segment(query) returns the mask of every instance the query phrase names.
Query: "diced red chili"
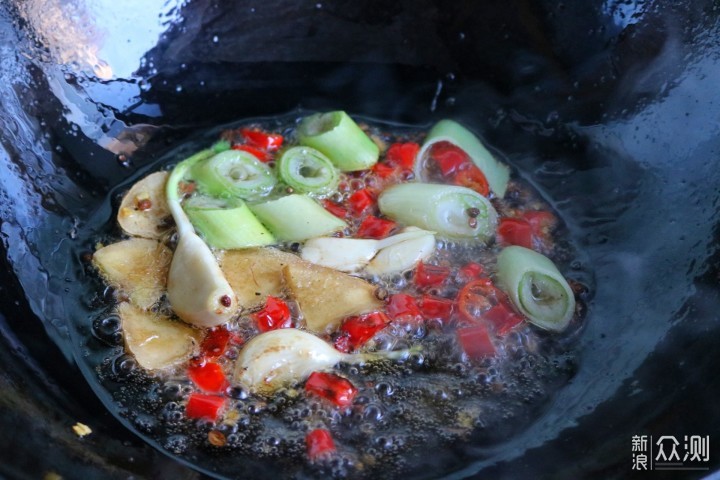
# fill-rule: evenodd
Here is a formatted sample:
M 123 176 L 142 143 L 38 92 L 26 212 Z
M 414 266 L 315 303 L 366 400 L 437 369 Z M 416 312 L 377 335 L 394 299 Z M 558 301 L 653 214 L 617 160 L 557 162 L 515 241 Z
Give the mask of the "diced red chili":
M 218 417 L 225 403 L 225 399 L 223 397 L 198 393 L 192 393 L 189 398 L 187 403 L 185 412 L 187 417 L 197 419 L 203 418 L 215 421 Z
M 265 332 L 281 328 L 288 328 L 292 327 L 292 319 L 289 307 L 283 300 L 273 296 L 268 296 L 264 307 L 259 311 L 253 314 L 260 332 Z
M 469 262 L 459 269 L 459 277 L 464 280 L 473 280 L 479 278 L 483 274 L 484 270 L 483 266 L 477 263 L 473 262 Z
M 283 143 L 283 135 L 268 133 L 258 130 L 253 130 L 245 128 L 240 131 L 242 136 L 248 144 L 271 152 L 279 150 Z
M 374 195 L 367 189 L 362 189 L 353 193 L 348 200 L 350 210 L 354 215 L 359 216 L 372 207 L 375 203 Z
M 423 316 L 427 319 L 438 319 L 445 323 L 449 322 L 454 308 L 454 303 L 452 300 L 430 295 L 423 295 L 420 302 L 420 306 L 422 310 Z
M 373 171 L 379 178 L 386 179 L 390 177 L 396 173 L 396 168 L 386 163 L 376 163 L 372 169 Z
M 471 360 L 479 360 L 486 357 L 495 355 L 496 351 L 494 344 L 493 344 L 486 326 L 482 324 L 478 324 L 457 329 L 457 337 L 461 347 Z
M 472 165 L 469 156 L 460 148 L 448 142 L 439 142 L 430 147 L 430 156 L 438 166 L 443 177 L 449 177 L 462 170 Z
M 355 350 L 369 340 L 379 331 L 383 329 L 390 320 L 383 312 L 373 312 L 366 314 L 347 318 L 340 327 L 340 335 L 335 343 L 336 349 L 343 351 L 350 351 Z M 345 336 L 347 340 L 339 340 Z M 341 350 L 341 348 L 345 348 L 348 350 Z
M 221 326 L 208 330 L 200 346 L 201 355 L 206 358 L 216 358 L 222 356 L 226 349 L 230 339 L 230 332 L 225 327 Z
M 415 298 L 406 294 L 393 294 L 389 299 L 386 308 L 387 315 L 393 320 L 404 317 L 415 318 L 422 316 L 422 312 L 417 303 Z
M 414 281 L 418 287 L 423 288 L 437 287 L 444 283 L 450 274 L 450 268 L 442 266 L 425 264 L 424 262 L 420 262 L 415 270 Z
M 411 142 L 406 143 L 396 143 L 391 145 L 386 152 L 386 162 L 392 165 L 394 165 L 406 170 L 413 170 L 417 154 L 419 151 L 420 147 L 417 143 Z
M 208 393 L 221 393 L 225 391 L 229 385 L 227 379 L 221 366 L 215 362 L 209 361 L 200 364 L 192 365 L 188 368 L 188 375 L 191 380 L 199 388 Z
M 332 373 L 320 372 L 313 372 L 306 382 L 305 389 L 333 403 L 338 406 L 343 407 L 351 405 L 358 391 L 348 379 Z
M 267 162 L 272 159 L 272 155 L 266 151 L 249 145 L 242 144 L 238 145 L 233 145 L 232 148 L 234 150 L 244 151 L 251 154 L 256 157 L 259 161 L 263 162 Z
M 347 209 L 336 203 L 326 199 L 322 201 L 322 202 L 325 209 L 329 212 L 338 217 L 342 219 L 346 219 L 348 214 Z
M 498 227 L 498 235 L 501 243 L 520 246 L 527 248 L 532 248 L 533 233 L 530 224 L 525 220 L 513 218 L 502 218 Z
M 373 215 L 368 215 L 362 222 L 359 227 L 356 236 L 359 238 L 381 239 L 387 237 L 393 230 L 397 228 L 397 224 L 393 221 L 379 218 Z
M 498 335 L 505 335 L 511 331 L 514 328 L 523 322 L 523 317 L 511 309 L 508 304 L 504 302 L 501 302 L 491 308 L 483 314 L 483 318 L 491 323 L 494 327 Z
M 552 213 L 542 210 L 534 210 L 530 211 L 526 211 L 523 215 L 523 218 L 530 224 L 533 234 L 539 237 L 547 236 L 549 232 L 555 225 L 557 221 L 556 217 Z
M 488 181 L 482 171 L 474 165 L 469 165 L 468 167 L 456 173 L 454 177 L 454 183 L 457 185 L 469 188 L 484 196 L 488 196 L 490 192 Z
M 341 334 L 341 335 L 337 337 L 334 341 L 334 345 L 335 349 L 341 352 L 345 353 L 349 353 L 352 349 L 349 336 L 345 334 Z
M 336 448 L 331 434 L 328 430 L 322 429 L 315 429 L 306 434 L 306 442 L 307 454 L 310 460 L 314 461 L 327 456 L 336 450 Z
M 464 286 L 457 295 L 457 307 L 458 311 L 463 318 L 471 322 L 475 322 L 479 320 L 481 314 L 491 307 L 496 302 L 496 289 L 489 278 L 482 278 L 477 280 L 472 281 Z

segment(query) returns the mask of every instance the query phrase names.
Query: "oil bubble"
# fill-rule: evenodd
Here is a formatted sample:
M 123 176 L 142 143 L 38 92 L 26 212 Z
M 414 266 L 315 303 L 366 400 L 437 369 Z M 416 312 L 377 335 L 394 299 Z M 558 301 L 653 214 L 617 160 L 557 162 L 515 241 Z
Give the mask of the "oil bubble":
M 125 381 L 133 374 L 137 367 L 137 363 L 134 357 L 128 354 L 124 354 L 119 356 L 113 361 L 112 368 L 112 373 L 116 376 L 116 380 L 121 381 Z
M 121 329 L 121 319 L 116 315 L 111 315 L 109 316 L 96 319 L 93 322 L 92 330 L 95 337 L 111 346 L 122 345 L 123 337 Z
M 178 454 L 183 453 L 187 449 L 188 445 L 188 440 L 187 436 L 180 434 L 176 434 L 178 435 L 173 435 L 167 438 L 164 445 L 166 449 L 173 453 Z

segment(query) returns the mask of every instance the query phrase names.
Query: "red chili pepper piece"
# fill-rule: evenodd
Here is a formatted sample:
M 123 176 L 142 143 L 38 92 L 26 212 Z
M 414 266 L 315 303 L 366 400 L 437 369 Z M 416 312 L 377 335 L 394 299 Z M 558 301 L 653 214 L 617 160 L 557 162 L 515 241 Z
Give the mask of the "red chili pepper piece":
M 407 317 L 414 318 L 422 316 L 422 312 L 418 305 L 415 298 L 406 294 L 392 294 L 386 307 L 386 312 L 389 317 L 394 320 Z
M 336 203 L 326 199 L 322 201 L 322 202 L 325 209 L 332 214 L 342 219 L 346 219 L 348 214 L 347 209 Z
M 200 346 L 201 357 L 209 358 L 216 358 L 222 356 L 224 353 L 230 340 L 230 332 L 225 327 L 222 326 L 216 327 L 208 331 Z
M 454 179 L 454 183 L 457 185 L 472 189 L 481 195 L 487 197 L 490 192 L 488 181 L 482 171 L 474 165 L 469 165 L 468 167 L 456 173 Z
M 322 429 L 314 429 L 307 434 L 305 440 L 306 440 L 307 454 L 311 461 L 315 461 L 321 458 L 326 457 L 336 450 L 336 448 L 331 434 L 328 430 Z
M 538 237 L 542 237 L 547 236 L 552 228 L 556 225 L 557 221 L 556 217 L 550 212 L 542 210 L 538 210 L 536 211 L 527 211 L 523 214 L 523 218 L 530 224 L 533 234 Z
M 355 216 L 359 216 L 375 204 L 375 199 L 373 194 L 367 189 L 362 189 L 353 193 L 348 199 L 350 210 Z
M 269 162 L 272 158 L 271 154 L 266 151 L 249 145 L 242 144 L 240 145 L 234 145 L 231 147 L 233 150 L 237 150 L 244 151 L 251 154 L 256 157 L 259 161 L 264 162 Z
M 397 224 L 393 221 L 379 218 L 373 215 L 369 215 L 363 220 L 358 229 L 356 236 L 359 238 L 381 239 L 387 237 L 393 230 L 397 228 Z
M 457 295 L 457 308 L 462 317 L 471 322 L 475 322 L 479 320 L 481 314 L 487 310 L 495 303 L 497 296 L 496 289 L 489 278 L 482 278 L 477 280 L 472 281 L 464 286 Z
M 430 157 L 438 166 L 443 177 L 449 177 L 462 170 L 467 168 L 472 165 L 470 158 L 462 149 L 448 142 L 439 142 L 430 147 Z
M 473 280 L 479 278 L 483 274 L 484 270 L 483 266 L 477 263 L 473 262 L 469 262 L 459 269 L 459 277 L 464 280 Z
M 240 132 L 247 143 L 253 146 L 272 152 L 279 150 L 283 143 L 283 135 L 268 133 L 262 131 L 243 128 Z
M 454 302 L 451 300 L 435 296 L 427 295 L 423 295 L 420 302 L 420 306 L 422 310 L 423 316 L 427 319 L 438 319 L 445 323 L 449 322 L 454 308 Z
M 306 382 L 305 389 L 333 403 L 338 406 L 343 407 L 351 405 L 358 391 L 349 380 L 336 374 L 321 372 L 313 372 Z
M 206 362 L 201 364 L 191 365 L 188 369 L 188 376 L 196 386 L 206 392 L 211 393 L 221 393 L 225 391 L 229 385 L 227 379 L 221 366 L 214 362 Z
M 185 411 L 188 418 L 193 418 L 197 419 L 202 418 L 214 421 L 218 418 L 219 414 L 225 403 L 225 399 L 219 396 L 196 393 L 192 393 L 188 400 Z
M 533 234 L 531 226 L 527 221 L 521 219 L 511 218 L 502 218 L 498 227 L 498 235 L 501 243 L 520 246 L 527 248 L 532 248 L 533 240 Z
M 419 287 L 422 288 L 436 287 L 441 285 L 447 279 L 450 274 L 450 270 L 448 267 L 425 264 L 424 262 L 420 262 L 417 267 L 415 272 L 414 279 L 415 284 Z
M 340 335 L 335 343 L 337 349 L 343 351 L 350 351 L 355 350 L 361 346 L 375 335 L 379 331 L 383 329 L 390 320 L 383 312 L 373 312 L 366 314 L 347 318 L 340 327 Z M 340 340 L 345 336 L 346 340 Z M 347 350 L 341 350 L 341 348 L 347 348 Z
M 494 327 L 498 335 L 505 335 L 508 333 L 514 328 L 523 322 L 523 317 L 514 311 L 505 302 L 501 302 L 491 308 L 483 314 L 483 318 L 491 323 Z
M 350 353 L 351 349 L 350 339 L 348 335 L 340 335 L 335 339 L 334 344 L 335 349 L 341 352 L 346 353 Z
M 268 296 L 264 307 L 253 315 L 261 332 L 265 332 L 281 328 L 288 328 L 292 327 L 292 319 L 289 307 L 285 301 L 273 296 Z
M 390 177 L 396 173 L 396 168 L 386 163 L 377 163 L 373 166 L 372 170 L 379 178 L 386 179 Z
M 413 170 L 417 154 L 419 151 L 420 147 L 417 143 L 411 142 L 406 143 L 396 143 L 391 145 L 386 152 L 386 162 L 392 165 L 397 166 L 405 170 Z
M 488 356 L 492 356 L 496 354 L 496 350 L 493 344 L 486 326 L 482 324 L 478 324 L 457 329 L 457 337 L 461 347 L 471 360 L 478 360 Z

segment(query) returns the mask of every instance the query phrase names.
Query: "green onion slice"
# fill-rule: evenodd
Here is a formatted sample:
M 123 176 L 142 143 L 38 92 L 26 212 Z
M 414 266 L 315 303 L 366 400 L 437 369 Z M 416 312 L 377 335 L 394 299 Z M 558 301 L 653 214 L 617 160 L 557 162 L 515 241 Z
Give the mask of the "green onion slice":
M 509 168 L 496 160 L 493 156 L 473 133 L 455 121 L 445 119 L 438 122 L 429 132 L 418 154 L 415 164 L 415 177 L 420 180 L 425 180 L 426 166 L 430 149 L 434 144 L 441 142 L 448 142 L 460 148 L 467 153 L 474 163 L 484 174 L 491 190 L 497 197 L 504 198 L 509 178 Z
M 279 241 L 301 241 L 340 231 L 347 227 L 345 222 L 331 214 L 311 198 L 305 195 L 293 194 L 274 200 L 249 207 L 256 216 Z
M 574 315 L 575 307 L 575 298 L 570 286 L 552 261 L 538 252 L 519 246 L 511 246 L 504 249 L 498 257 L 497 266 L 497 278 L 499 287 L 508 294 L 513 303 L 528 319 L 532 323 L 542 328 L 555 332 L 559 332 L 565 329 Z
M 383 214 L 406 225 L 410 225 L 437 232 L 440 236 L 478 239 L 484 241 L 489 240 L 495 233 L 497 222 L 497 212 L 487 199 L 473 190 L 464 187 L 447 185 L 418 183 L 406 183 L 393 186 L 383 191 L 378 200 L 378 206 Z
M 330 160 L 316 149 L 305 146 L 297 146 L 284 151 L 277 164 L 277 170 L 280 177 L 286 184 L 298 192 L 307 193 L 323 194 L 335 189 L 339 181 L 338 171 Z
M 379 148 L 354 121 L 345 111 L 335 111 L 324 113 L 318 113 L 305 118 L 300 124 L 297 130 L 300 144 L 314 148 L 328 157 L 334 165 L 342 171 L 354 171 L 368 169 L 378 162 Z
M 194 233 L 194 229 L 186 214 L 182 208 L 178 188 L 179 184 L 186 176 L 187 172 L 197 164 L 206 160 L 215 155 L 215 151 L 211 149 L 206 149 L 197 153 L 177 164 L 171 172 L 166 183 L 165 189 L 166 197 L 170 211 L 176 224 L 179 236 L 189 233 Z
M 268 194 L 273 188 L 277 181 L 269 167 L 261 162 L 254 156 L 247 152 L 239 150 L 225 150 L 205 160 L 196 163 L 192 168 L 191 176 L 195 179 L 201 191 L 208 195 L 227 198 L 234 197 L 252 201 L 257 200 Z
M 239 200 L 234 201 L 201 196 L 194 196 L 187 200 L 184 205 L 185 211 L 196 230 L 210 246 L 220 249 L 235 249 L 275 244 L 275 238 L 258 220 L 243 201 Z

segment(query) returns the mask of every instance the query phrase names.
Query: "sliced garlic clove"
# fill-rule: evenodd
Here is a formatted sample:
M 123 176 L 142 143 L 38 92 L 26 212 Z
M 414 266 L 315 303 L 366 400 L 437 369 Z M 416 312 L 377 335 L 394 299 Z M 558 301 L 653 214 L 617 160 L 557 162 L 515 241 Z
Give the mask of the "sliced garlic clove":
M 234 375 L 235 382 L 252 392 L 264 395 L 270 395 L 280 388 L 303 381 L 314 371 L 328 369 L 344 359 L 345 355 L 323 340 L 309 333 L 293 328 L 284 328 L 263 333 L 255 337 L 244 346 L 237 359 Z
M 428 235 L 433 233 L 414 227 L 407 227 L 402 232 L 380 240 L 366 239 L 323 237 L 314 238 L 307 241 L 304 246 L 301 255 L 304 260 L 323 266 L 350 273 L 363 269 L 381 251 L 396 244 Z
M 345 272 L 354 272 L 361 269 L 376 255 L 378 248 L 378 241 L 370 239 L 357 239 L 326 237 L 319 237 L 308 240 L 303 247 L 301 255 L 303 259 L 312 263 Z
M 340 362 L 359 364 L 360 363 L 389 360 L 407 359 L 409 355 L 421 352 L 418 348 L 403 350 L 348 354 L 341 353 L 324 340 L 310 333 L 292 328 L 284 328 L 263 333 L 253 338 L 244 346 L 237 359 L 234 374 L 234 382 L 253 393 L 269 396 L 279 389 L 306 380 L 313 371 L 328 370 Z
M 380 275 L 404 271 L 410 269 L 419 262 L 431 256 L 435 248 L 435 239 L 434 234 L 425 232 L 422 236 L 411 238 L 384 248 L 370 261 L 365 271 L 371 275 Z
M 209 328 L 223 324 L 229 321 L 238 309 L 237 299 L 218 264 L 217 260 L 210 249 L 198 235 L 191 231 L 187 231 L 180 237 L 172 259 L 168 276 L 167 287 L 168 298 L 173 310 L 182 320 L 199 327 Z
M 133 185 L 123 198 L 117 216 L 118 223 L 125 232 L 131 235 L 152 239 L 161 239 L 168 231 L 172 223 L 168 222 L 170 212 L 165 195 L 165 186 L 169 173 L 163 171 L 150 174 Z

